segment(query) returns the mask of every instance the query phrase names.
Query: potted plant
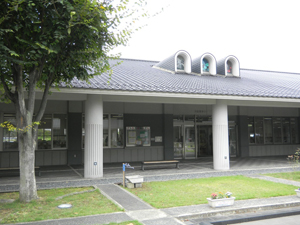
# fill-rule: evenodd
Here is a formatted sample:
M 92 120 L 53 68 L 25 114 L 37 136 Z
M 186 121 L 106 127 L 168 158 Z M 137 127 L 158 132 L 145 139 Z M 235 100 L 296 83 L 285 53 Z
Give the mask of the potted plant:
M 300 188 L 296 189 L 295 190 L 295 191 L 298 197 L 300 197 Z
M 211 194 L 211 198 L 207 198 L 209 206 L 213 207 L 214 208 L 218 207 L 229 206 L 234 204 L 235 197 L 232 197 L 232 193 L 230 192 L 228 192 L 224 194 L 221 192 L 217 193 L 219 194 L 213 193 Z

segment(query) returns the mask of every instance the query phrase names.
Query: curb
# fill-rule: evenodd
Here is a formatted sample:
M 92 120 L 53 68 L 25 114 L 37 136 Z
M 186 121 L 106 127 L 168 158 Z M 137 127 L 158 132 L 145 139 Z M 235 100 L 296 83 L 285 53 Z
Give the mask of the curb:
M 286 203 L 282 203 L 270 205 L 263 205 L 250 207 L 246 207 L 237 209 L 227 209 L 215 211 L 213 211 L 201 213 L 188 214 L 180 216 L 176 216 L 177 219 L 184 220 L 197 219 L 201 218 L 205 218 L 223 215 L 237 214 L 248 213 L 254 212 L 267 210 L 280 209 L 290 207 L 295 207 L 300 206 L 300 202 L 288 202 Z

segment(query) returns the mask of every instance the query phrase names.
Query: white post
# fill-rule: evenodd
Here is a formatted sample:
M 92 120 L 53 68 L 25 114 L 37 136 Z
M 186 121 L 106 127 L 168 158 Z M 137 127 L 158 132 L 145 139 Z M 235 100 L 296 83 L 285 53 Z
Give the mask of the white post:
M 229 170 L 230 166 L 229 159 L 229 150 L 228 129 L 228 112 L 227 105 L 226 101 L 219 100 L 218 99 L 216 103 L 212 108 L 212 113 L 213 135 L 213 161 L 214 169 L 217 170 Z
M 3 151 L 3 138 L 4 132 L 2 127 L 0 127 L 0 151 Z M 4 121 L 3 114 L 4 116 L 3 112 L 0 112 L 0 124 L 4 122 L 3 119 Z
M 101 95 L 88 95 L 85 105 L 85 139 L 84 162 L 84 178 L 96 178 L 103 177 L 103 101 Z

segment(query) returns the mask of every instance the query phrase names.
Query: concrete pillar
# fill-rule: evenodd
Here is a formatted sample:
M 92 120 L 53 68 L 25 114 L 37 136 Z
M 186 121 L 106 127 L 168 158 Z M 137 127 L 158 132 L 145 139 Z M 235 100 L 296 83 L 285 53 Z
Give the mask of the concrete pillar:
M 4 132 L 2 127 L 0 127 L 0 151 L 3 151 L 3 138 Z M 4 122 L 3 119 L 4 119 L 3 116 L 4 116 L 3 112 L 0 112 L 0 124 Z
M 217 170 L 229 170 L 230 165 L 229 160 L 229 156 L 228 123 L 228 112 L 227 105 L 226 101 L 221 100 L 217 100 L 216 104 L 212 106 L 212 113 L 213 135 L 213 161 L 214 169 Z
M 103 101 L 101 95 L 88 95 L 85 104 L 85 140 L 84 163 L 84 178 L 96 178 L 103 177 Z

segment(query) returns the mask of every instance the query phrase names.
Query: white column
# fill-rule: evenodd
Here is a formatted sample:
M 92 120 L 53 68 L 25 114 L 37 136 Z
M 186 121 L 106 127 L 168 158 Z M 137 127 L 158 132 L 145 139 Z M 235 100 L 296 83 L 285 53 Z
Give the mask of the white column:
M 84 178 L 96 178 L 103 177 L 103 103 L 102 96 L 98 95 L 88 95 L 85 104 L 85 140 L 84 163 Z
M 3 151 L 3 136 L 4 134 L 3 129 L 4 128 L 0 127 L 0 151 Z M 0 124 L 4 122 L 3 120 L 3 116 L 4 116 L 3 112 L 0 112 Z
M 221 100 L 217 100 L 216 104 L 212 106 L 212 113 L 213 135 L 213 161 L 214 169 L 217 170 L 229 170 L 230 166 L 229 160 L 229 156 L 228 123 L 228 112 L 227 105 L 226 101 Z

